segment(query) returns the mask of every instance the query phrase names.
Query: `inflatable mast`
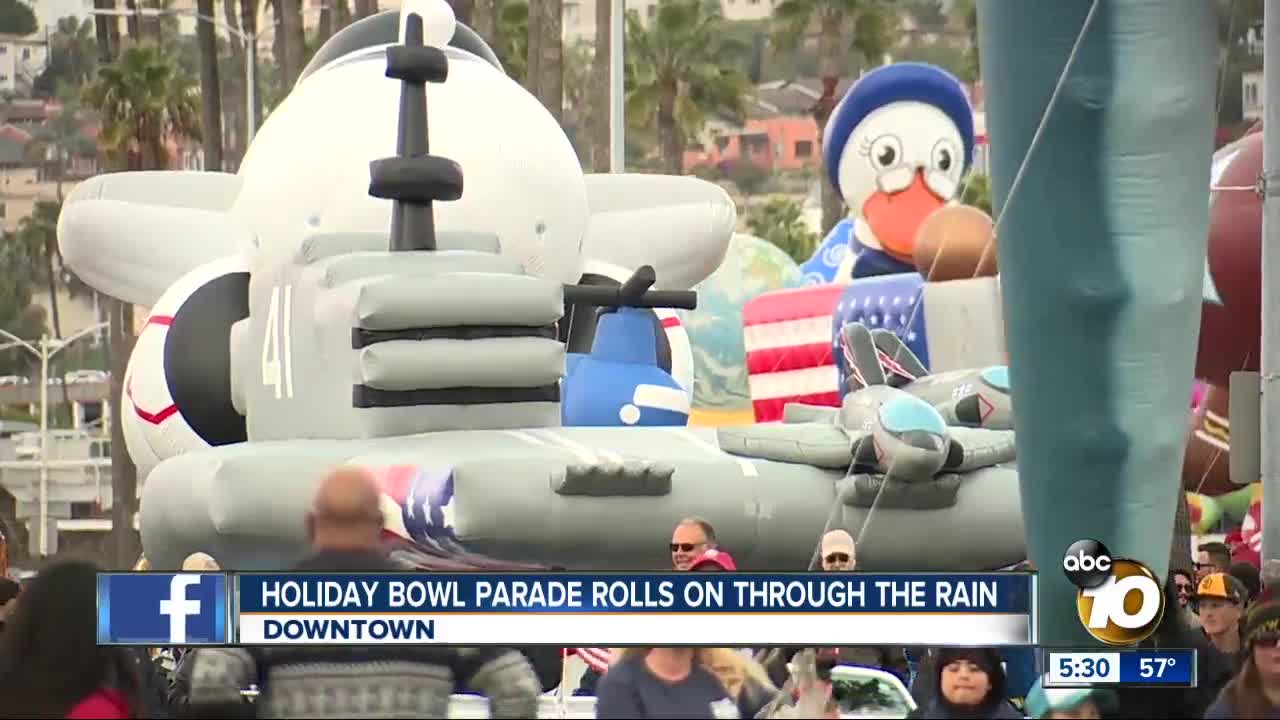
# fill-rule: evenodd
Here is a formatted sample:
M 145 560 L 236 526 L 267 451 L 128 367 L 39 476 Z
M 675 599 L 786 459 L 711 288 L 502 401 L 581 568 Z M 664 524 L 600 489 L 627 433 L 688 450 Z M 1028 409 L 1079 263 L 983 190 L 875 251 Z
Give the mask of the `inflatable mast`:
M 390 239 L 390 251 L 437 250 L 432 202 L 436 200 L 457 200 L 462 195 L 462 170 L 453 160 L 429 155 L 426 82 L 445 82 L 448 75 L 448 59 L 440 48 L 424 45 L 423 18 L 415 12 L 406 17 L 404 44 L 388 48 L 386 76 L 402 81 L 397 142 L 397 156 L 373 161 L 370 165 L 370 196 L 394 200 Z
M 989 133 L 995 139 L 991 174 L 1000 240 L 998 245 L 1013 395 L 1016 399 L 1018 467 L 1029 555 L 1041 574 L 1041 638 L 1044 645 L 1085 646 L 1094 643 L 1077 620 L 1076 593 L 1059 568 L 1068 545 L 1084 537 L 1102 541 L 1115 555 L 1141 561 L 1162 578 L 1166 575 L 1187 422 L 1187 391 L 1193 375 L 1208 224 L 1206 188 L 1213 138 L 1216 43 L 1213 5 L 1196 0 L 1062 1 L 981 0 L 979 29 Z M 1045 112 L 1080 35 L 1081 41 L 1052 108 Z

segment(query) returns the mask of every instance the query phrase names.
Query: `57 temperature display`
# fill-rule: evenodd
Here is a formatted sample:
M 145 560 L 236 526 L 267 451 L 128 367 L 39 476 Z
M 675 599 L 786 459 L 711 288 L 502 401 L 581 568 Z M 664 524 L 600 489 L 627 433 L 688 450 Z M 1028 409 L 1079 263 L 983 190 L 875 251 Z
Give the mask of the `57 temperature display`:
M 1194 650 L 1111 650 L 1098 652 L 1064 651 L 1046 651 L 1047 687 L 1064 687 L 1088 685 L 1141 685 L 1194 686 L 1196 678 L 1196 658 Z
M 1177 658 L 1173 657 L 1156 657 L 1154 658 L 1141 658 L 1139 661 L 1139 676 L 1144 679 L 1151 678 L 1158 680 L 1164 679 L 1166 668 L 1177 667 Z

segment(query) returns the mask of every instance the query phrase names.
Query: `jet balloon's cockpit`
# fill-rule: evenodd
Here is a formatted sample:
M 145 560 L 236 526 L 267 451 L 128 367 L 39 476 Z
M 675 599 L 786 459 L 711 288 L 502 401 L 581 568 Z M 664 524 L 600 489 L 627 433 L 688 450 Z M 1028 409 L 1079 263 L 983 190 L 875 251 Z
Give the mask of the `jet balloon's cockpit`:
M 906 444 L 925 450 L 942 450 L 945 443 L 946 427 L 944 420 L 937 410 L 920 399 L 903 394 L 889 399 L 879 406 L 878 412 L 881 424 L 884 430 L 892 434 Z
M 1006 394 L 1011 392 L 1011 387 L 1009 379 L 1009 372 L 1007 366 L 992 366 L 981 371 L 980 378 L 983 383 L 994 389 Z

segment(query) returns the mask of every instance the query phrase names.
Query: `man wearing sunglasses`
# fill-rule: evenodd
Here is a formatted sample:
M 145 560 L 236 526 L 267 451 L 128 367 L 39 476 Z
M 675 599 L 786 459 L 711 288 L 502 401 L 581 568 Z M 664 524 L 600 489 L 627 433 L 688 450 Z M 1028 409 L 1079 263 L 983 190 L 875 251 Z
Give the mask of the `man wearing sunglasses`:
M 710 523 L 700 518 L 692 517 L 681 520 L 676 526 L 669 546 L 674 571 L 688 571 L 693 563 L 705 550 L 717 547 L 715 532 Z
M 1195 564 L 1197 581 L 1201 581 L 1207 575 L 1215 573 L 1225 573 L 1229 571 L 1231 560 L 1231 551 L 1229 546 L 1221 542 L 1208 542 L 1197 546 L 1197 560 Z

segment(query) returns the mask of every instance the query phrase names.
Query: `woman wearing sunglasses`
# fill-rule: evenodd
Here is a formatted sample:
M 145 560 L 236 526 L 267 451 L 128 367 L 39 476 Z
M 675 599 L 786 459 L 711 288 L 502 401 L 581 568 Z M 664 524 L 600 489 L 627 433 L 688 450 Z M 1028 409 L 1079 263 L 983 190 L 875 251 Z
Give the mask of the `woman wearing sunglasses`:
M 1206 719 L 1247 718 L 1280 718 L 1280 587 L 1272 586 L 1262 593 L 1253 608 L 1249 611 L 1245 625 L 1245 640 L 1247 644 L 1247 654 L 1240 672 L 1231 680 L 1205 714 Z

